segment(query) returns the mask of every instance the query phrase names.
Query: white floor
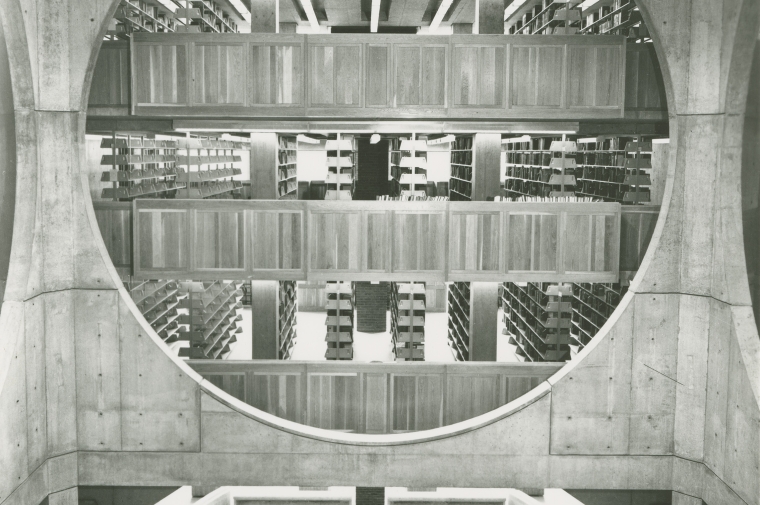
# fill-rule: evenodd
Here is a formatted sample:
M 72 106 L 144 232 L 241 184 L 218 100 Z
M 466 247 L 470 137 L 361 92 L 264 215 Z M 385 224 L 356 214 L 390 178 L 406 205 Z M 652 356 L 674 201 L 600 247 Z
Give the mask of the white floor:
M 297 317 L 297 337 L 292 356 L 292 360 L 315 361 L 325 360 L 324 356 L 327 346 L 325 340 L 325 324 L 326 312 L 298 312 Z M 390 312 L 387 312 L 387 331 L 383 333 L 365 333 L 354 330 L 354 361 L 363 362 L 393 362 L 394 358 L 390 334 Z M 447 313 L 428 312 L 426 316 L 425 333 L 425 362 L 455 362 L 447 343 L 448 333 Z M 243 329 L 232 349 L 230 360 L 250 360 L 252 355 L 252 313 L 250 308 L 244 308 L 239 313 L 244 317 L 240 324 Z M 501 334 L 504 327 L 502 313 L 499 309 L 497 331 L 497 362 L 516 362 L 515 347 L 507 343 L 510 336 Z

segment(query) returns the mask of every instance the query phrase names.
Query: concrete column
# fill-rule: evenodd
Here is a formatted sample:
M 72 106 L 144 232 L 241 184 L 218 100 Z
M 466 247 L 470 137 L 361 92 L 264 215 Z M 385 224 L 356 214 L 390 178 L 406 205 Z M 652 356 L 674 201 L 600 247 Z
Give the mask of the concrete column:
M 369 333 L 381 333 L 386 331 L 387 327 L 387 319 L 386 315 L 388 307 L 389 289 L 389 284 L 385 283 L 355 282 L 355 303 L 357 322 L 357 331 Z
M 0 303 L 2 302 L 8 271 L 11 249 L 15 200 L 16 170 L 16 146 L 12 90 L 9 63 L 2 24 L 0 24 Z
M 470 361 L 496 361 L 497 347 L 497 332 L 498 290 L 499 282 L 471 282 L 470 287 Z
M 251 14 L 251 33 L 275 33 L 276 29 L 277 13 L 276 14 L 277 0 L 251 0 L 251 4 L 250 8 Z
M 252 281 L 252 337 L 253 341 L 252 350 L 252 359 L 278 359 L 278 324 L 279 306 L 278 293 L 279 289 L 278 281 Z
M 484 201 L 489 197 L 493 197 L 499 194 L 500 184 L 501 134 L 479 133 L 474 136 L 474 165 L 473 174 L 472 193 L 471 197 L 472 201 Z
M 252 199 L 277 199 L 277 160 L 278 152 L 277 135 L 274 133 L 251 133 L 250 172 Z
M 478 34 L 504 34 L 504 20 L 505 0 L 478 0 Z

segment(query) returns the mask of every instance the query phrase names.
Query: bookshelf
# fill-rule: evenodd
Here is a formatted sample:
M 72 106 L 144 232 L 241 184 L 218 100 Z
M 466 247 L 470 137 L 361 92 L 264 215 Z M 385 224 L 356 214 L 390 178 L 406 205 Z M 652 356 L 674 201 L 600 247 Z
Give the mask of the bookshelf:
M 114 132 L 110 138 L 101 138 L 100 149 L 108 149 L 109 154 L 105 154 L 101 157 L 100 166 L 109 168 L 101 173 L 101 182 L 110 183 L 110 187 L 102 188 L 101 198 L 117 201 L 127 201 L 140 197 L 155 196 L 173 197 L 181 189 L 185 188 L 186 184 L 178 180 L 179 170 L 177 166 L 177 142 L 169 140 L 156 140 L 142 136 L 122 135 Z
M 520 360 L 529 362 L 566 361 L 571 358 L 571 336 L 572 300 L 573 291 L 571 284 L 527 283 L 505 283 L 501 290 L 502 296 L 501 304 L 504 312 L 504 334 L 509 335 L 509 343 L 516 346 L 516 354 Z
M 470 331 L 470 283 L 464 282 L 456 282 L 450 284 L 448 290 L 448 344 L 453 356 L 456 361 L 469 361 Z
M 571 327 L 570 331 L 571 343 L 575 354 L 584 348 L 598 332 L 609 318 L 627 291 L 627 286 L 623 284 L 585 283 L 572 283 L 573 293 Z
M 278 147 L 277 156 L 277 195 L 278 199 L 297 199 L 298 182 L 297 179 L 297 138 L 294 136 L 278 135 L 277 140 Z
M 242 170 L 233 164 L 241 162 L 241 156 L 235 154 L 235 150 L 240 150 L 244 148 L 244 143 L 210 138 L 192 138 L 188 135 L 183 139 L 178 139 L 176 162 L 178 169 L 177 180 L 186 186 L 176 192 L 176 198 L 189 199 L 216 198 L 233 198 L 233 192 L 239 191 L 243 186 L 241 181 L 232 180 L 233 176 L 242 175 Z
M 651 201 L 652 169 L 652 141 L 642 141 L 641 136 L 627 138 L 622 136 L 612 137 L 601 136 L 596 138 L 579 139 L 578 164 L 580 176 L 578 181 L 577 195 L 597 198 L 605 201 L 618 202 L 625 204 L 638 204 L 647 203 Z
M 583 34 L 604 35 L 621 35 L 638 39 L 647 39 L 651 40 L 638 8 L 633 0 L 598 0 L 596 1 L 586 1 L 581 5 L 582 9 L 581 13 L 582 19 L 579 33 Z
M 239 31 L 237 23 L 243 19 L 235 13 L 235 9 L 227 2 L 208 0 L 174 0 L 180 7 L 176 13 L 177 17 L 184 19 L 185 26 L 181 27 L 181 31 L 195 32 L 222 33 L 235 33 Z
M 568 141 L 563 137 L 522 137 L 501 140 L 505 152 L 504 181 L 505 197 L 518 198 L 522 196 L 561 197 L 574 196 L 577 169 L 575 156 L 576 144 Z
M 194 359 L 226 359 L 232 351 L 230 347 L 237 339 L 236 335 L 242 332 L 242 328 L 238 327 L 238 322 L 242 320 L 242 316 L 238 314 L 238 309 L 242 308 L 241 300 L 243 293 L 237 283 L 224 281 L 202 282 L 179 282 L 180 301 L 177 307 L 183 311 L 178 318 L 179 325 L 183 327 L 177 334 L 178 340 L 187 341 L 191 345 L 179 348 L 179 356 Z
M 425 324 L 426 304 L 426 287 L 424 283 L 391 283 L 391 298 L 390 302 L 391 314 L 391 333 L 394 352 L 397 362 L 404 361 L 424 361 Z
M 297 335 L 296 330 L 298 306 L 297 295 L 297 285 L 296 281 L 279 281 L 278 342 L 278 359 L 290 359 Z
M 580 1 L 566 0 L 516 0 L 505 9 L 505 34 L 561 34 L 568 35 L 577 33 L 581 26 L 581 11 L 578 7 Z
M 408 138 L 396 138 L 391 140 L 390 147 L 390 195 L 397 197 L 427 197 L 427 144 L 426 140 L 417 139 L 415 133 Z
M 329 360 L 353 360 L 353 324 L 354 320 L 353 305 L 353 288 L 351 282 L 328 282 L 325 289 L 327 298 L 326 307 L 327 312 L 326 323 L 327 330 L 326 337 L 327 347 L 325 358 Z
M 357 151 L 355 139 L 349 136 L 344 136 L 337 134 L 336 140 L 327 140 L 325 146 L 327 153 L 327 161 L 328 171 L 326 179 L 326 185 L 325 200 L 352 200 L 356 181 L 356 177 Z
M 106 33 L 107 37 L 114 39 L 128 39 L 131 34 L 136 32 L 167 33 L 176 31 L 177 25 L 174 12 L 157 0 L 121 0 L 114 14 L 113 20 Z
M 124 282 L 134 302 L 147 321 L 165 343 L 171 344 L 177 341 L 179 328 L 178 320 L 179 314 L 177 309 L 179 304 L 178 295 L 178 283 L 174 281 L 161 280 L 157 281 Z
M 451 201 L 470 201 L 472 198 L 473 176 L 475 164 L 474 135 L 465 135 L 463 136 L 456 136 L 451 146 L 451 175 L 449 185 L 449 196 Z

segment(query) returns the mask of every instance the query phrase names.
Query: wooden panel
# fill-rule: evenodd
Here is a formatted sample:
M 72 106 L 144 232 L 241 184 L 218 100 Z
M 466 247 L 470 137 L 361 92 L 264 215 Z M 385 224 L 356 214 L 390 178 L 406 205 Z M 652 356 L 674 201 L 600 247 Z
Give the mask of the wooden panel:
M 194 219 L 193 250 L 195 257 L 195 266 L 199 269 L 213 269 L 224 270 L 245 268 L 245 238 L 244 229 L 245 223 L 243 212 L 198 211 Z
M 392 428 L 393 432 L 416 431 L 430 429 L 442 426 L 443 403 L 442 398 L 442 382 L 440 376 L 430 375 L 421 375 L 411 376 L 391 374 L 393 400 L 392 405 Z
M 622 59 L 623 55 L 622 48 L 613 46 L 596 47 L 594 62 L 596 66 L 595 77 L 595 95 L 594 106 L 599 107 L 619 107 L 621 102 L 622 89 L 621 88 L 623 78 L 622 71 Z
M 199 104 L 225 104 L 244 105 L 245 99 L 245 87 L 246 74 L 240 70 L 245 68 L 244 45 L 240 44 L 196 44 L 193 49 L 194 87 L 194 101 Z
M 245 401 L 251 405 L 267 413 L 295 422 L 302 422 L 301 399 L 302 395 L 301 388 L 301 374 L 254 373 L 249 374 L 250 392 Z
M 299 105 L 303 103 L 303 52 L 301 46 L 294 45 L 292 46 L 276 46 L 275 50 L 276 56 L 276 72 L 274 76 L 274 88 L 276 91 L 276 96 L 275 103 L 282 105 Z
M 596 72 L 595 48 L 586 46 L 568 47 L 568 79 L 567 84 L 568 88 L 567 99 L 569 107 L 588 107 L 594 105 L 595 97 L 595 87 L 594 83 Z
M 499 107 L 503 106 L 504 83 L 504 48 L 500 46 L 491 46 L 481 47 L 460 45 L 453 47 L 452 62 L 454 106 L 494 106 Z
M 232 396 L 241 401 L 246 401 L 245 376 L 242 372 L 235 374 L 219 374 L 209 375 L 205 377 L 208 381 L 228 393 Z
M 377 434 L 388 433 L 388 378 L 386 374 L 374 373 L 368 373 L 364 375 L 364 404 L 365 422 L 364 433 Z
M 245 402 L 273 415 L 327 429 L 380 433 L 429 429 L 467 419 L 488 412 L 525 394 L 560 369 L 564 363 L 460 363 L 447 365 L 419 362 L 396 364 L 378 364 L 347 362 L 332 363 L 314 362 L 307 364 L 273 360 L 241 361 L 221 361 L 195 360 L 189 362 L 190 366 L 219 387 L 239 398 L 241 394 L 241 381 L 229 377 L 246 374 Z M 306 404 L 307 413 L 301 409 Z
M 344 106 L 362 106 L 361 96 L 362 84 L 362 46 L 337 46 L 335 49 L 335 76 L 334 81 L 336 94 L 334 104 Z
M 127 204 L 117 203 L 93 202 L 95 214 L 103 240 L 112 262 L 117 269 L 127 269 L 131 271 L 132 261 L 132 241 L 131 237 L 132 225 L 131 206 Z
M 416 46 L 405 46 L 397 45 L 395 48 L 395 90 L 396 106 L 415 105 L 419 105 L 421 96 L 420 89 L 421 62 L 420 57 L 420 47 Z
M 390 105 L 389 97 L 390 81 L 390 58 L 391 52 L 390 45 L 367 45 L 367 52 L 366 103 L 367 107 L 378 106 L 386 106 Z
M 366 256 L 365 267 L 367 271 L 378 271 L 385 272 L 390 270 L 388 247 L 390 242 L 389 238 L 390 214 L 385 212 L 367 212 L 365 217 L 366 221 L 364 232 L 364 237 L 366 237 Z
M 463 281 L 615 282 L 618 277 L 620 242 L 620 204 L 608 203 L 513 203 L 497 202 L 317 202 L 254 200 L 208 201 L 159 200 L 135 200 L 137 212 L 132 224 L 135 240 L 133 247 L 135 279 L 154 279 L 171 272 L 178 279 L 211 280 L 217 279 L 298 280 L 397 280 L 426 282 Z M 633 252 L 632 263 L 638 263 L 648 241 L 657 211 L 650 217 L 628 220 L 625 241 Z M 124 228 L 105 212 L 99 217 L 103 230 Z M 114 234 L 114 241 L 128 232 L 122 229 Z
M 427 47 L 423 46 L 421 49 L 421 89 L 422 93 L 421 100 L 421 105 L 432 106 L 445 106 L 446 100 L 446 79 L 447 75 L 446 60 L 446 46 L 441 46 Z
M 361 265 L 361 245 L 360 212 L 312 212 L 310 216 L 309 231 L 310 270 L 351 272 L 359 270 Z
M 562 97 L 564 78 L 564 48 L 560 46 L 513 46 L 511 74 L 512 84 L 511 89 L 513 106 L 552 107 L 560 107 L 564 105 Z
M 186 211 L 158 210 L 142 210 L 138 213 L 137 226 L 137 238 L 136 259 L 141 269 L 162 270 L 184 270 L 188 265 L 186 238 L 187 238 L 187 215 Z
M 451 216 L 450 231 L 449 235 L 450 253 L 449 268 L 451 272 L 459 271 L 471 273 L 496 272 L 500 271 L 501 245 L 501 217 L 499 213 L 475 213 L 471 214 L 457 213 Z
M 350 373 L 341 375 L 325 374 L 308 374 L 308 406 L 309 410 L 308 425 L 316 427 L 344 431 L 359 431 L 359 400 L 360 396 L 359 379 L 357 374 Z
M 447 401 L 448 408 L 446 420 L 447 425 L 466 420 L 491 411 L 500 406 L 499 397 L 499 376 L 449 375 L 447 381 Z
M 188 94 L 187 69 L 187 49 L 185 45 L 161 44 L 148 45 L 142 44 L 135 44 L 135 54 L 136 68 L 132 75 L 135 92 L 135 104 L 181 104 L 186 103 Z
M 129 47 L 127 43 L 106 41 L 102 44 L 94 70 L 88 102 L 90 106 L 129 106 Z
M 443 271 L 445 260 L 446 219 L 444 214 L 433 214 L 402 212 L 395 212 L 393 220 L 394 237 L 392 256 L 392 268 L 394 272 L 427 270 L 432 271 Z
M 625 109 L 666 110 L 666 102 L 664 89 L 654 48 L 647 44 L 638 44 L 626 46 L 625 97 Z
M 309 48 L 310 105 L 332 105 L 335 103 L 334 90 L 335 85 L 334 78 L 334 58 L 335 48 L 328 46 L 313 46 Z
M 621 218 L 619 267 L 620 271 L 629 272 L 638 270 L 649 245 L 659 214 L 659 207 L 647 206 L 637 212 L 635 208 L 627 209 L 622 213 Z

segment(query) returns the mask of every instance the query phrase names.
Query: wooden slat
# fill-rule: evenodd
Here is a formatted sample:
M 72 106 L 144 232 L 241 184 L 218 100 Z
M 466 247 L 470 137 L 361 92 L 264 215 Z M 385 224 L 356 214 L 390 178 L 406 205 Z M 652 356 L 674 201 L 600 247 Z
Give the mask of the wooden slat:
M 525 394 L 559 370 L 564 363 L 460 363 L 447 365 L 419 362 L 384 364 L 341 362 L 330 363 L 257 360 L 253 361 L 191 361 L 189 365 L 219 388 L 261 410 L 288 420 L 326 429 L 376 434 L 424 430 L 452 424 L 489 412 Z

